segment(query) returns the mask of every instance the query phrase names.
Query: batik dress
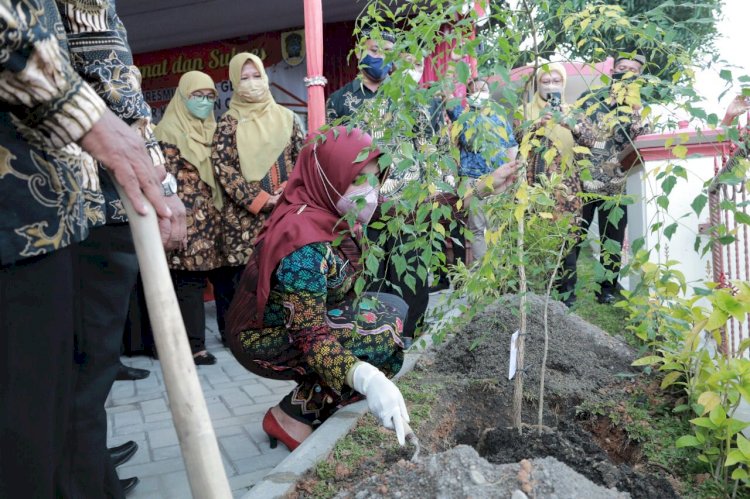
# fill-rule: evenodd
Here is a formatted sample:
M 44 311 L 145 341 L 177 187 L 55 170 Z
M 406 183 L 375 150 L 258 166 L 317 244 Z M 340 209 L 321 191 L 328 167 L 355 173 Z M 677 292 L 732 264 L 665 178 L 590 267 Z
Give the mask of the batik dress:
M 357 273 L 341 251 L 326 242 L 307 244 L 283 258 L 274 273 L 269 299 L 265 309 L 264 328 L 244 331 L 239 334 L 239 342 L 244 354 L 253 360 L 242 363 L 262 377 L 296 381 L 300 384 L 281 401 L 282 409 L 288 414 L 308 424 L 316 424 L 325 420 L 338 406 L 351 400 L 354 393 L 345 383 L 347 373 L 359 359 L 379 367 L 389 378 L 400 370 L 403 361 L 402 322 L 407 308 L 403 300 L 393 295 L 373 295 L 378 302 L 371 307 L 362 302 L 356 309 L 352 288 Z

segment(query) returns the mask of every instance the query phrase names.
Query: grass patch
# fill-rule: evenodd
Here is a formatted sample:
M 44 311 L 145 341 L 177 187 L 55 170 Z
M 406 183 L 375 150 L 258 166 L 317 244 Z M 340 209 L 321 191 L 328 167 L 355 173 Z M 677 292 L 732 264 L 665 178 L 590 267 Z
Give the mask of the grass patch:
M 623 336 L 627 337 L 625 327 L 627 323 L 627 312 L 623 309 L 611 305 L 598 303 L 595 294 L 599 287 L 595 275 L 598 262 L 594 257 L 591 245 L 583 244 L 577 264 L 578 282 L 577 300 L 573 311 L 587 321 L 599 327 L 613 336 Z
M 337 494 L 345 483 L 357 482 L 365 477 L 380 473 L 390 467 L 394 456 L 398 456 L 408 451 L 398 445 L 394 433 L 381 427 L 373 416 L 367 412 L 360 420 L 352 431 L 337 442 L 330 456 L 317 464 L 310 477 L 298 486 L 298 493 L 305 492 L 303 496 L 318 499 L 328 499 Z M 412 426 L 415 430 L 431 416 L 431 409 L 437 400 L 437 394 L 441 387 L 441 383 L 432 383 L 425 379 L 425 373 L 418 371 L 412 371 L 398 380 L 397 384 L 407 404 Z

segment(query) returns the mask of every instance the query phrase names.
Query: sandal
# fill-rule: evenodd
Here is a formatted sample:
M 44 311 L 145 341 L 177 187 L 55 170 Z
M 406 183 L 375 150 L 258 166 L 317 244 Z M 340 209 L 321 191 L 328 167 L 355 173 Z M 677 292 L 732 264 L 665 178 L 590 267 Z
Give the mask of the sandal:
M 199 355 L 194 356 L 194 361 L 196 365 L 211 365 L 216 364 L 217 360 L 213 354 L 206 352 L 206 353 Z

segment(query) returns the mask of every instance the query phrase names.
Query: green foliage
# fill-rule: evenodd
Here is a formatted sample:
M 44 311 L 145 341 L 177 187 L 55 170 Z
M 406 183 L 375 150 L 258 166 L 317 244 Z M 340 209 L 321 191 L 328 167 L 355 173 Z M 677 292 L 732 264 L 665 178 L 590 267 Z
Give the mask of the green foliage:
M 549 146 L 548 127 L 532 128 L 521 110 L 523 96 L 532 94 L 531 79 L 510 80 L 511 70 L 529 62 L 538 68 L 542 57 L 577 58 L 593 63 L 636 44 L 651 61 L 646 76 L 613 84 L 607 75 L 601 75 L 600 83 L 611 88 L 602 95 L 613 97 L 624 110 L 640 108 L 643 120 L 651 115 L 650 103 L 667 99 L 686 115 L 717 124 L 717 116 L 708 116 L 696 105 L 698 98 L 691 85 L 698 54 L 710 50 L 720 4 L 719 0 L 651 2 L 631 0 L 609 3 L 574 0 L 519 2 L 516 10 L 495 8 L 490 25 L 473 35 L 474 15 L 460 16 L 461 2 L 430 0 L 395 4 L 382 1 L 370 2 L 363 17 L 379 22 L 387 18 L 406 29 L 400 32 L 393 51 L 386 57 L 396 68 L 372 100 L 350 121 L 370 131 L 382 152 L 381 167 L 400 173 L 419 166 L 423 177 L 406 185 L 400 196 L 382 205 L 383 216 L 370 225 L 381 234 L 364 249 L 365 275 L 356 284 L 360 293 L 370 281 L 376 288 L 389 285 L 374 274 L 382 260 L 389 258 L 409 288 L 447 270 L 465 305 L 457 322 L 464 323 L 498 296 L 521 289 L 519 269 L 525 269 L 529 290 L 543 293 L 555 268 L 559 249 L 571 246 L 578 238 L 572 220 L 555 211 L 555 191 L 571 171 L 563 171 L 535 185 L 527 185 L 523 171 L 517 184 L 504 194 L 491 196 L 484 202 L 491 228 L 485 235 L 490 247 L 485 257 L 470 267 L 460 262 L 451 267 L 445 256 L 446 242 L 460 233 L 471 241 L 472 237 L 450 207 L 438 201 L 440 193 L 455 196 L 457 210 L 477 208 L 475 192 L 487 178 L 473 186 L 458 176 L 459 150 L 456 141 L 464 126 L 472 146 L 488 160 L 497 152 L 497 145 L 478 123 L 481 111 L 467 110 L 455 123 L 445 124 L 432 134 L 424 134 L 425 110 L 451 108 L 461 102 L 446 90 L 469 83 L 472 68 L 461 60 L 449 66 L 451 75 L 422 88 L 409 78 L 402 54 L 420 56 L 431 52 L 441 43 L 456 43 L 455 53 L 476 58 L 480 76 L 493 76 L 491 112 L 516 123 L 522 157 L 539 152 L 548 164 L 556 159 L 556 150 Z M 675 413 L 689 417 L 691 432 L 680 439 L 681 450 L 691 451 L 726 489 L 732 481 L 744 485 L 748 468 L 746 444 L 738 432 L 743 423 L 732 416 L 746 389 L 746 359 L 725 358 L 702 347 L 706 329 L 720 345 L 719 328 L 730 318 L 748 313 L 746 285 L 737 282 L 738 294 L 706 284 L 703 292 L 690 296 L 690 286 L 677 263 L 663 256 L 671 240 L 685 227 L 671 200 L 689 176 L 681 163 L 688 151 L 682 139 L 666 144 L 676 159 L 653 175 L 660 192 L 650 201 L 661 210 L 649 224 L 659 242 L 647 248 L 644 241 L 631 241 L 632 259 L 623 271 L 641 279 L 619 308 L 626 315 L 631 339 L 641 345 L 645 355 L 637 364 L 664 372 L 664 389 L 684 391 L 686 402 L 674 408 Z M 746 183 L 748 162 L 739 161 L 691 203 L 693 213 L 706 215 L 709 189 L 736 187 Z M 737 231 L 719 223 L 703 241 L 697 239 L 696 250 L 705 252 L 714 244 L 728 244 L 736 239 Z M 609 222 L 615 224 L 633 198 L 587 195 L 586 201 L 601 199 L 613 209 Z M 750 222 L 741 203 L 726 201 L 720 208 L 731 212 L 741 225 Z M 565 116 L 555 116 L 555 121 L 572 123 L 585 117 L 576 101 Z M 584 179 L 590 178 L 586 150 L 577 150 L 579 157 L 575 165 Z M 606 126 L 628 128 L 630 119 L 612 112 Z M 600 246 L 605 260 L 622 249 L 606 240 Z M 596 281 L 611 277 L 596 261 L 590 267 Z M 386 240 L 399 240 L 393 251 L 384 251 Z M 737 131 L 729 130 L 726 135 L 737 142 Z M 438 331 L 437 340 L 448 330 Z
M 699 58 L 703 55 L 710 54 L 714 47 L 713 41 L 718 34 L 716 24 L 721 14 L 721 0 L 706 0 L 699 2 L 684 0 L 656 1 L 652 0 L 587 1 L 581 0 L 549 0 L 536 2 L 535 21 L 544 35 L 540 51 L 543 56 L 550 57 L 556 52 L 568 54 L 572 58 L 588 61 L 600 60 L 605 56 L 637 47 L 647 54 L 649 61 L 647 71 L 671 76 L 680 67 L 676 65 L 677 60 L 671 57 L 669 47 L 679 47 L 684 50 L 693 58 Z M 588 36 L 572 41 L 567 32 L 571 25 L 566 22 L 565 12 L 580 12 L 580 21 Z

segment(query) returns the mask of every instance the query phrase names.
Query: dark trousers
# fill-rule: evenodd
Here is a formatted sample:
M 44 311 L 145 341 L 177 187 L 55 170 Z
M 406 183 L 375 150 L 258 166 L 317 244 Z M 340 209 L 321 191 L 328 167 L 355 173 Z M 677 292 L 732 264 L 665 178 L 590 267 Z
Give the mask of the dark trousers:
M 65 248 L 44 256 L 30 258 L 13 265 L 0 266 L 0 497 L 52 498 L 60 495 L 55 486 L 55 475 L 59 473 L 67 428 L 73 367 L 71 362 L 74 334 L 72 248 Z
M 185 326 L 191 349 L 194 354 L 205 349 L 205 333 L 206 325 L 204 301 L 203 294 L 208 280 L 213 285 L 217 314 L 217 324 L 222 340 L 225 341 L 225 317 L 244 267 L 222 267 L 207 271 L 195 271 L 173 270 L 171 272 L 173 283 Z
M 599 230 L 599 239 L 602 247 L 600 251 L 600 264 L 614 277 L 601 283 L 601 288 L 597 295 L 608 293 L 616 293 L 618 289 L 618 280 L 621 261 L 621 254 L 627 223 L 627 206 L 620 206 L 624 213 L 620 221 L 616 224 L 612 224 L 608 219 L 611 210 L 602 208 L 605 202 L 601 200 L 596 200 L 582 206 L 582 238 L 585 242 L 585 236 L 592 222 L 596 211 Z M 564 275 L 558 288 L 558 292 L 574 291 L 577 280 L 575 269 L 581 245 L 576 245 L 572 251 L 566 257 L 563 264 Z M 620 250 L 616 252 L 608 252 L 604 249 L 607 239 L 619 243 Z
M 128 308 L 129 298 L 136 281 L 138 266 L 130 230 L 127 224 L 99 226 L 92 230 L 88 238 L 79 245 L 75 261 L 77 306 L 75 360 L 75 380 L 71 421 L 65 453 L 70 472 L 70 487 L 64 497 L 77 498 L 120 498 L 124 496 L 106 446 L 107 420 L 104 405 L 120 365 L 119 357 L 123 328 Z
M 385 284 L 379 282 L 369 286 L 367 291 L 385 293 L 392 293 L 403 298 L 408 306 L 408 312 L 404 323 L 403 336 L 413 338 L 417 329 L 423 323 L 423 317 L 429 303 L 429 285 L 424 282 L 413 272 L 412 273 L 416 280 L 416 285 L 413 291 L 403 281 L 409 270 L 400 277 L 389 256 L 402 241 L 397 237 L 390 237 L 384 244 L 385 257 L 380 264 L 377 277 L 386 280 Z M 403 254 L 408 262 L 415 262 L 420 256 L 418 251 L 413 250 Z M 373 241 L 377 241 L 380 236 L 380 231 L 368 229 L 368 238 Z

